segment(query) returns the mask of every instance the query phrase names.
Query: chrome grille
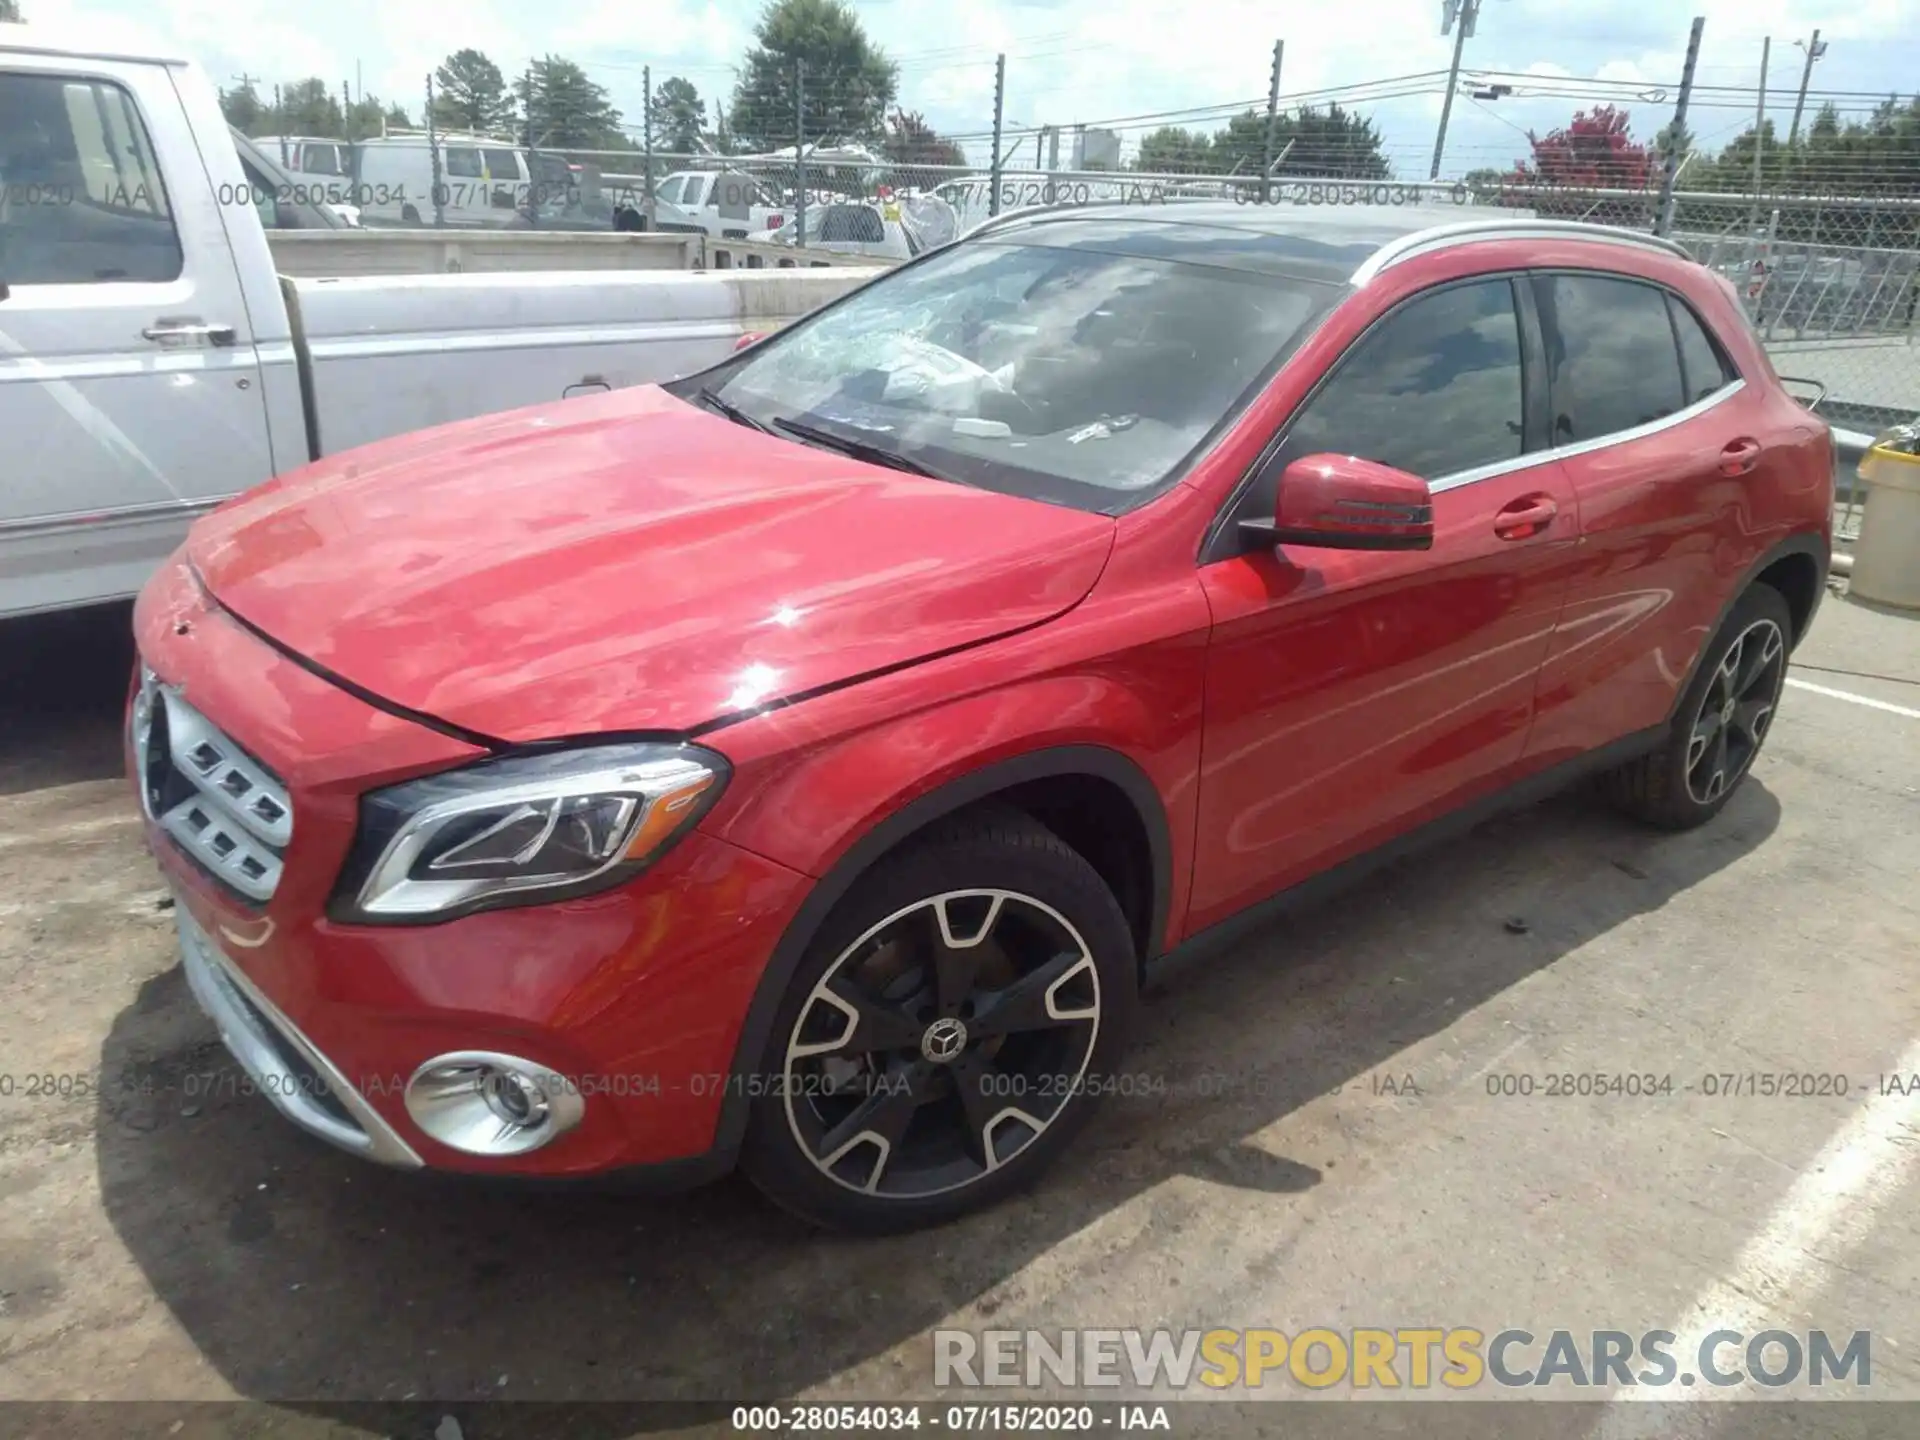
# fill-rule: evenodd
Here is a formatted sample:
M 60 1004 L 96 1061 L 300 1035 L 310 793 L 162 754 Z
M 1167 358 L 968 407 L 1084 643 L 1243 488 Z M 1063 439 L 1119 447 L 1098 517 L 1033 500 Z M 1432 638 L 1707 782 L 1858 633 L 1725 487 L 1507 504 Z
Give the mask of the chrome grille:
M 263 902 L 273 896 L 281 875 L 284 851 L 291 838 L 293 818 L 290 798 L 280 782 L 187 701 L 177 687 L 166 685 L 144 667 L 132 711 L 133 745 L 143 767 L 141 794 L 147 812 L 187 854 L 218 879 L 248 899 Z

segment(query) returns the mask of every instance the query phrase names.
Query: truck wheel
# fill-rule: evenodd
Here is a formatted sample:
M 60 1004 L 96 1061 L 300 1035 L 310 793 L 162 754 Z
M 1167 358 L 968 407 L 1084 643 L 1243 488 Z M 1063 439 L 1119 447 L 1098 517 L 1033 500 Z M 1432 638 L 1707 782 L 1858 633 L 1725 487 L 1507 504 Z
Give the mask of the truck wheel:
M 1137 1001 L 1135 946 L 1121 907 L 1090 863 L 1046 829 L 1015 810 L 975 814 L 914 841 L 861 880 L 824 927 L 793 976 L 754 1082 L 742 1168 L 768 1197 L 817 1225 L 880 1234 L 937 1224 L 999 1200 L 1037 1179 L 1085 1123 L 1123 1047 Z
M 1609 798 L 1628 814 L 1652 825 L 1675 830 L 1697 827 L 1718 813 L 1747 774 L 1767 735 L 1783 688 L 1793 619 L 1786 600 L 1772 587 L 1756 583 L 1740 599 L 1711 643 L 1701 666 L 1678 707 L 1664 745 L 1602 777 Z
M 416 207 L 411 204 L 404 204 L 402 210 L 401 215 L 404 222 L 414 225 L 418 225 L 421 219 L 420 214 Z

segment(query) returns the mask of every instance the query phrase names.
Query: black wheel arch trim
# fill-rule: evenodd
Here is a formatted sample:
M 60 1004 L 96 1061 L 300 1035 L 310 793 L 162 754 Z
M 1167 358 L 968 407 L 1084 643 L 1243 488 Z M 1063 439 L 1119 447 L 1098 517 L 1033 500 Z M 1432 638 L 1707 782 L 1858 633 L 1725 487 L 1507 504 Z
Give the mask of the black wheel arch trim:
M 1143 770 L 1122 752 L 1098 745 L 1063 745 L 1029 752 L 974 769 L 899 807 L 862 834 L 812 887 L 774 948 L 756 988 L 734 1050 L 732 1075 L 745 1077 L 755 1069 L 769 1039 L 779 1006 L 810 945 L 838 904 L 867 872 L 914 834 L 943 817 L 1024 783 L 1080 774 L 1112 782 L 1126 795 L 1138 814 L 1147 837 L 1152 880 L 1148 935 L 1150 954 L 1136 957 L 1142 965 L 1163 948 L 1171 898 L 1172 865 L 1170 828 L 1158 791 Z M 743 1086 L 729 1086 L 709 1155 L 720 1165 L 730 1164 L 744 1140 L 750 1105 Z
M 1765 571 L 1780 560 L 1796 554 L 1808 557 L 1817 568 L 1813 599 L 1804 624 L 1797 626 L 1789 642 L 1789 654 L 1796 648 L 1813 622 L 1826 589 L 1831 552 L 1820 535 L 1809 532 L 1798 532 L 1774 544 L 1752 563 L 1720 607 L 1688 669 L 1684 683 L 1676 690 L 1668 718 L 1669 725 L 1678 715 L 1683 701 L 1694 685 L 1715 636 L 1720 632 L 1734 608 Z

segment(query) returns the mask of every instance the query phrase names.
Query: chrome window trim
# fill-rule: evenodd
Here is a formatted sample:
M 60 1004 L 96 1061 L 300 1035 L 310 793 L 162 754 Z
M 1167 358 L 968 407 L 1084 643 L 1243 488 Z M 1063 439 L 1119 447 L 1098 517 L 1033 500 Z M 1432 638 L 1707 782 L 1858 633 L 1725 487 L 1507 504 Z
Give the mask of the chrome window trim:
M 1532 452 L 1507 460 L 1442 477 L 1429 483 L 1430 493 L 1437 494 L 1551 461 L 1572 458 L 1613 446 L 1646 438 L 1682 424 L 1708 412 L 1745 388 L 1747 381 L 1736 378 L 1702 399 L 1672 414 L 1629 429 L 1557 447 Z
M 1359 289 L 1388 269 L 1414 257 L 1464 244 L 1493 240 L 1560 239 L 1583 240 L 1651 251 L 1691 262 L 1693 257 L 1679 243 L 1639 231 L 1572 221 L 1513 220 L 1479 220 L 1423 229 L 1397 238 L 1380 247 L 1353 274 L 1349 283 Z

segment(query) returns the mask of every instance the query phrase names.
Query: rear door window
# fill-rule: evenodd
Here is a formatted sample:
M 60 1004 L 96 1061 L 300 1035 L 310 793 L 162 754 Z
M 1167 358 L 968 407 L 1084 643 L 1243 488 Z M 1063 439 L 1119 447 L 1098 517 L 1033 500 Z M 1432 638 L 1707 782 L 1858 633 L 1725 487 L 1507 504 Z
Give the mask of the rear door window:
M 1595 440 L 1668 417 L 1688 404 L 1674 328 L 1668 316 L 1666 292 L 1656 287 L 1628 279 L 1587 274 L 1536 275 L 1534 285 L 1547 351 L 1551 408 L 1550 446 L 1560 446 Z
M 1523 449 L 1524 411 L 1520 331 L 1510 280 L 1503 278 L 1450 286 L 1412 299 L 1391 314 L 1342 359 L 1322 390 L 1310 399 L 1292 422 L 1280 458 L 1264 468 L 1275 476 L 1296 458 L 1319 453 L 1349 454 L 1388 465 L 1431 481 L 1519 457 Z
M 514 182 L 520 178 L 519 160 L 516 151 L 504 149 L 487 149 L 484 154 L 489 179 L 495 182 Z
M 12 73 L 0 75 L 0 278 L 15 285 L 173 280 L 182 273 L 183 254 L 151 143 L 130 93 L 110 81 Z
M 1736 378 L 1719 347 L 1687 304 L 1670 295 L 1667 299 L 1679 346 L 1687 404 L 1692 404 L 1708 397 Z
M 476 148 L 448 146 L 445 152 L 447 175 L 457 178 L 482 178 L 480 151 Z

